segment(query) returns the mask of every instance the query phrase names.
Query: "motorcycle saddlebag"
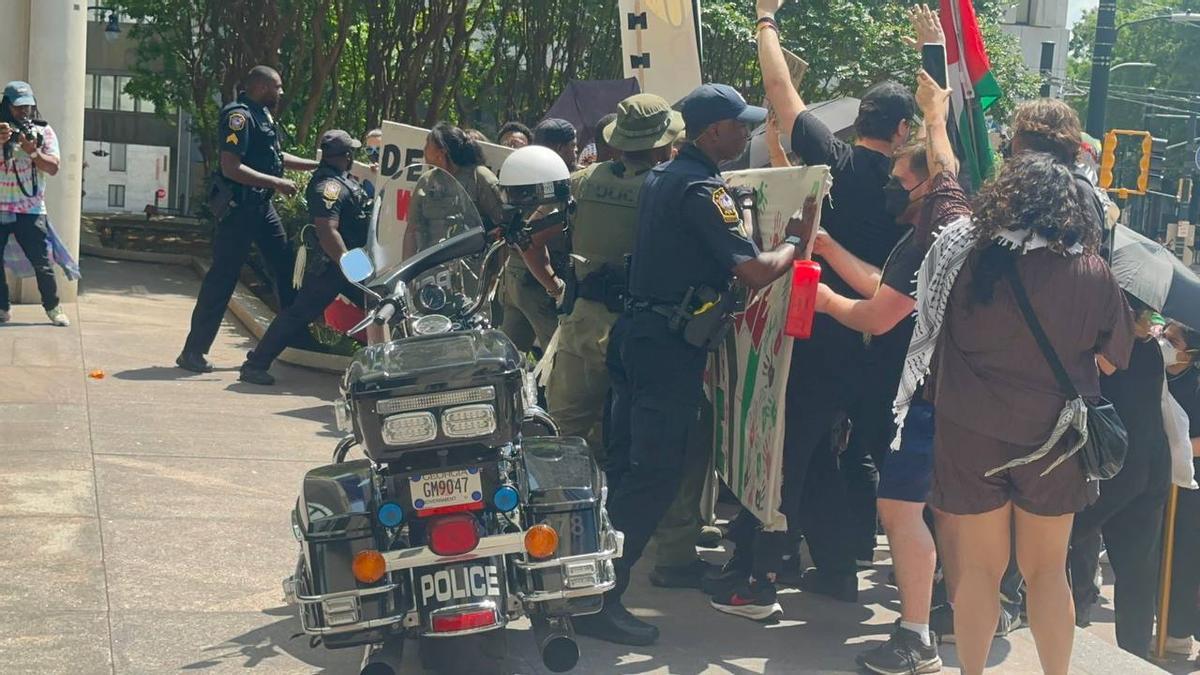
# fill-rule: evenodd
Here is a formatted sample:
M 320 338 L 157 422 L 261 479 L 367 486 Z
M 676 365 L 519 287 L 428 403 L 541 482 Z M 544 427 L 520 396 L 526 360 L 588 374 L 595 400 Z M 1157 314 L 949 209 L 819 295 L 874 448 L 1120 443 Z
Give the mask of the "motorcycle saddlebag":
M 579 438 L 538 437 L 525 439 L 522 445 L 524 469 L 521 488 L 526 506 L 527 526 L 539 523 L 550 525 L 559 535 L 557 556 L 545 561 L 528 560 L 518 563 L 527 601 L 546 602 L 545 611 L 552 614 L 583 614 L 598 611 L 602 604 L 601 594 L 614 586 L 612 560 L 620 554 L 620 535 L 611 530 L 603 509 L 605 488 L 603 475 L 585 442 Z
M 403 604 L 410 594 L 402 592 L 408 575 L 388 575 L 374 584 L 362 584 L 354 578 L 351 566 L 355 553 L 369 549 L 382 550 L 381 531 L 377 532 L 374 513 L 378 502 L 369 460 L 360 460 L 320 467 L 308 472 L 303 481 L 301 494 L 292 516 L 295 534 L 301 545 L 303 556 L 291 589 L 299 608 L 302 626 L 307 634 L 321 635 L 327 647 L 349 646 L 377 641 L 403 619 L 408 607 Z

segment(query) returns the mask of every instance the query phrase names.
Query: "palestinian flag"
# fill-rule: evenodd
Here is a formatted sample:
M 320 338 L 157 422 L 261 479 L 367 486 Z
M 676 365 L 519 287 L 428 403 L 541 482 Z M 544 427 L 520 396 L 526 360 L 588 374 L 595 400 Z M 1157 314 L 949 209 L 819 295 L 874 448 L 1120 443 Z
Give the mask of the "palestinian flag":
M 992 74 L 990 64 L 971 0 L 940 0 L 940 20 L 947 39 L 948 85 L 952 91 L 951 118 L 956 123 L 958 151 L 963 164 L 962 172 L 975 190 L 992 174 L 994 163 L 984 113 L 1001 97 L 1001 89 Z

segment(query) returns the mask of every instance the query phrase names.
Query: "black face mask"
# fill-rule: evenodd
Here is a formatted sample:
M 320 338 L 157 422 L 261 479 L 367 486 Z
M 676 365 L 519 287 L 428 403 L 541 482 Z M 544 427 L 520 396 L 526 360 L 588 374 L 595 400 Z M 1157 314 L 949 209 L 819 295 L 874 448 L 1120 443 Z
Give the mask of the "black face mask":
M 374 162 L 378 162 L 380 155 L 380 148 L 372 146 L 367 146 L 365 149 L 365 155 L 369 161 Z
M 885 200 L 884 204 L 886 212 L 894 218 L 900 218 L 910 205 L 910 195 L 911 191 L 903 186 L 897 178 L 893 176 L 888 181 L 883 188 L 884 192 Z

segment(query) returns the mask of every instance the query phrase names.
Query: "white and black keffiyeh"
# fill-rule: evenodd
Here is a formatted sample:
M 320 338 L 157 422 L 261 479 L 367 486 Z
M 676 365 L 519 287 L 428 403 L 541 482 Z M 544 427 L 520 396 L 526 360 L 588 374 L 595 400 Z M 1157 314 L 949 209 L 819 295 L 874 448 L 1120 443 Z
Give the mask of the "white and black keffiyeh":
M 899 450 L 903 425 L 913 398 L 928 374 L 931 360 L 943 326 L 952 291 L 959 273 L 979 239 L 978 229 L 969 217 L 962 217 L 944 228 L 930 247 L 918 273 L 914 331 L 904 363 L 900 382 L 893 408 L 897 430 L 891 445 L 892 450 Z M 1068 427 L 1086 426 L 1086 411 L 1080 416 L 1078 407 L 1069 402 L 1061 414 L 1053 436 L 1048 443 L 1031 456 L 1014 461 L 1024 464 L 1046 455 Z M 1049 246 L 1049 242 L 1039 234 L 1026 230 L 1003 231 L 995 236 L 995 241 L 1022 254 Z M 1066 252 L 1071 255 L 1081 254 L 1084 248 L 1077 244 Z M 1050 469 L 1062 462 L 1061 458 Z

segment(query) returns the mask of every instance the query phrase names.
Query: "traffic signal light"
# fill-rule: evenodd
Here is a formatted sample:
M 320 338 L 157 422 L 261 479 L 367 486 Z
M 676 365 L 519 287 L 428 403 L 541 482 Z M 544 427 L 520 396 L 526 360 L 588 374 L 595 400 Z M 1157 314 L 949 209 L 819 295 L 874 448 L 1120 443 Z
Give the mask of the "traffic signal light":
M 1177 194 L 1177 201 L 1181 204 L 1190 204 L 1192 199 L 1193 183 L 1192 179 L 1189 177 L 1179 178 Z
M 1099 176 L 1099 185 L 1103 190 L 1112 187 L 1114 178 L 1113 171 L 1116 161 L 1116 148 L 1118 141 L 1116 131 L 1109 131 L 1105 137 L 1101 154 L 1101 162 Z
M 1155 137 L 1151 139 L 1151 144 L 1148 171 L 1148 186 L 1149 190 L 1158 191 L 1162 191 L 1165 174 L 1167 139 L 1164 139 Z

